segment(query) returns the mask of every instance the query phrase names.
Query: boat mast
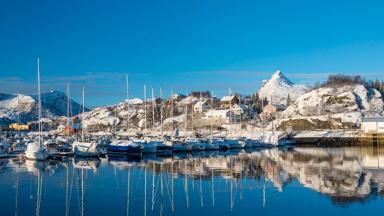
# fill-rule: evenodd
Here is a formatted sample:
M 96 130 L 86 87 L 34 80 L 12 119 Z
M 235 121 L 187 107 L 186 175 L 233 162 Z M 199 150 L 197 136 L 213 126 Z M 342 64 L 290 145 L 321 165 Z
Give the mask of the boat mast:
M 40 148 L 42 145 L 41 135 L 42 131 L 42 122 L 41 124 L 42 113 L 41 108 L 42 110 L 41 97 L 41 92 L 40 75 L 40 65 L 39 58 L 37 59 L 37 63 L 38 81 L 38 116 L 39 120 L 38 124 L 39 134 L 39 142 Z
M 160 103 L 161 101 L 160 108 L 160 123 L 161 135 L 163 135 L 163 108 L 162 93 L 162 89 L 160 86 Z
M 232 124 L 233 120 L 232 105 L 232 99 L 231 101 L 232 97 L 232 92 L 230 87 L 229 89 L 229 96 L 230 102 L 229 100 L 230 104 L 230 124 Z
M 82 116 L 81 114 L 82 120 L 82 142 L 84 142 L 84 115 L 85 107 L 84 109 L 85 105 L 85 86 L 83 86 L 82 89 Z
M 189 106 L 185 105 L 185 126 L 184 124 L 185 128 L 185 137 L 187 137 L 187 128 L 188 114 L 188 107 Z
M 127 107 L 128 111 L 127 122 L 127 132 L 129 128 L 129 119 L 130 121 L 129 113 L 130 109 L 129 98 L 129 78 L 127 73 L 126 76 L 126 95 Z
M 152 130 L 154 129 L 155 123 L 155 105 L 156 103 L 155 104 L 154 94 L 154 90 L 152 86 L 151 90 L 152 102 Z
M 144 124 L 144 132 L 146 131 L 147 127 L 147 109 L 146 105 L 147 101 L 146 96 L 146 85 L 144 85 L 144 121 L 145 119 Z
M 71 111 L 70 96 L 70 85 L 68 81 L 67 84 L 67 123 L 69 126 L 69 123 L 71 115 Z
M 172 129 L 173 132 L 174 128 L 174 118 L 173 120 L 174 114 L 174 108 L 173 93 L 173 89 L 171 89 L 171 115 Z
M 213 94 L 214 94 L 212 90 L 211 93 L 211 110 L 214 110 L 214 101 L 213 96 L 214 98 Z M 212 121 L 212 120 L 211 118 L 210 123 L 210 135 L 212 139 L 213 128 Z

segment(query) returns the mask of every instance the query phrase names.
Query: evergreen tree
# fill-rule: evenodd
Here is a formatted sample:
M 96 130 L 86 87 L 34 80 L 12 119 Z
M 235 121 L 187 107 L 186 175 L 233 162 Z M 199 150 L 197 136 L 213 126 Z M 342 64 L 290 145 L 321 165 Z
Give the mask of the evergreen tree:
M 293 102 L 292 99 L 291 100 L 289 93 L 286 100 L 286 107 L 290 106 Z
M 253 106 L 254 110 L 258 110 L 261 109 L 261 101 L 258 93 L 256 93 L 255 95 L 254 93 L 253 100 Z

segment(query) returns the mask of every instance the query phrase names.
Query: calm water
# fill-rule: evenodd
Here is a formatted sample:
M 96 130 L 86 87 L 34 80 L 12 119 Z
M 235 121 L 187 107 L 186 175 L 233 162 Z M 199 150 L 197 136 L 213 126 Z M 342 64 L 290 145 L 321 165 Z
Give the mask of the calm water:
M 0 161 L 0 215 L 174 215 L 257 215 L 315 215 L 338 214 L 360 215 L 381 212 L 384 208 L 384 161 L 383 152 L 376 148 L 350 148 L 298 148 L 281 150 L 273 149 L 248 152 L 217 152 L 177 155 L 168 158 L 154 157 L 121 160 L 114 158 L 105 158 L 98 160 L 76 160 L 71 158 L 64 161 L 51 161 L 40 163 L 29 161 L 19 162 L 8 159 Z

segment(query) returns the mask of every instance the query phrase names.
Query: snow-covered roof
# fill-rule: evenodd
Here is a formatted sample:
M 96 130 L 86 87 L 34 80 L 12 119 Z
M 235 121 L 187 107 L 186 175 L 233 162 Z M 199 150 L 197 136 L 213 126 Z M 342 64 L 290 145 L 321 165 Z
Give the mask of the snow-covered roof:
M 201 100 L 197 102 L 194 106 L 199 107 L 197 106 L 202 106 L 208 101 L 206 100 Z
M 240 104 L 236 104 L 234 105 L 233 105 L 232 109 L 238 109 L 247 110 L 248 108 L 248 106 L 243 104 L 238 105 Z
M 198 101 L 198 99 L 194 97 L 190 96 L 189 96 L 185 98 L 180 101 L 179 104 L 184 105 L 186 105 L 194 103 L 197 101 Z
M 214 115 L 224 115 L 229 112 L 231 111 L 228 109 L 216 110 L 210 109 L 212 110 L 208 110 L 206 114 L 207 116 Z
M 233 100 L 235 96 L 233 95 L 228 95 L 230 96 L 225 96 L 221 98 L 221 102 L 233 101 L 231 100 Z
M 384 122 L 384 117 L 380 116 L 381 117 L 368 117 L 362 118 L 362 122 Z

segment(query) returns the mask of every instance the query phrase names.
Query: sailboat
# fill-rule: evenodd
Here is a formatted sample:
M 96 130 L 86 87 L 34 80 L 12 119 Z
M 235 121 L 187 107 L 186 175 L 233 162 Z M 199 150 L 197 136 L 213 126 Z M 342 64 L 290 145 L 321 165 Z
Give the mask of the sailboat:
M 143 139 L 145 140 L 136 140 L 136 141 L 141 143 L 142 145 L 143 153 L 148 154 L 154 154 L 156 153 L 158 149 L 158 145 L 160 142 L 149 140 Z M 147 127 L 147 100 L 146 85 L 144 85 L 144 125 L 145 127 L 143 131 L 144 133 L 144 137 L 146 137 Z M 154 98 L 153 93 L 153 88 L 152 90 L 152 100 L 153 118 L 153 125 L 154 123 L 154 106 L 153 102 Z
M 82 129 L 82 138 L 80 142 L 78 141 L 74 142 L 72 148 L 75 156 L 80 157 L 92 157 L 99 156 L 100 154 L 99 150 L 97 147 L 97 143 L 93 141 L 91 142 L 85 142 L 84 139 L 84 126 Z M 82 125 L 84 121 L 85 93 L 85 89 L 83 86 L 82 93 L 82 116 L 81 114 L 82 120 Z
M 107 152 L 108 156 L 141 156 L 142 152 L 142 147 L 140 142 L 137 142 L 128 138 L 127 140 L 116 139 L 112 140 L 110 144 L 108 145 Z M 128 80 L 129 82 L 128 74 L 126 74 L 126 99 L 128 108 L 127 125 L 127 132 L 129 129 L 129 112 L 130 114 L 129 105 L 129 91 Z
M 29 144 L 28 144 L 27 148 L 25 152 L 25 156 L 27 159 L 34 160 L 43 160 L 47 159 L 48 155 L 46 149 L 43 147 L 42 142 L 42 136 L 41 138 L 42 130 L 41 118 L 42 116 L 41 94 L 40 79 L 40 66 L 39 59 L 37 59 L 37 64 L 38 84 L 38 115 L 39 119 L 38 124 L 39 133 L 38 142 L 35 141 Z

